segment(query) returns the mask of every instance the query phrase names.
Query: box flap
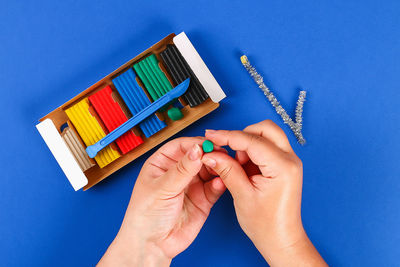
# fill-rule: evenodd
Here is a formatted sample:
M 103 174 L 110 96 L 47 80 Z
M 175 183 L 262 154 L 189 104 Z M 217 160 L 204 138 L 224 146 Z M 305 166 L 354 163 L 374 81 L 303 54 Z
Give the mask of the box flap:
M 88 182 L 87 178 L 79 166 L 73 155 L 60 135 L 51 119 L 45 119 L 44 121 L 36 125 L 37 129 L 47 145 L 73 187 L 75 191 L 80 189 L 85 186 Z
M 210 97 L 212 101 L 216 103 L 226 97 L 224 92 L 198 53 L 184 32 L 183 32 L 173 38 L 173 41 L 175 45 L 179 50 L 182 55 Z

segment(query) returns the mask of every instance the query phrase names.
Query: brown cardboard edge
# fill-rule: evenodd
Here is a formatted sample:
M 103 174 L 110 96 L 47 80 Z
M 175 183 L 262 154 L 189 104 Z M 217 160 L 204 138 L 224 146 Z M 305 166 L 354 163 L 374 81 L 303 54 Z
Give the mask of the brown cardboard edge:
M 75 103 L 84 98 L 89 96 L 97 90 L 101 89 L 107 85 L 112 85 L 112 80 L 114 77 L 127 70 L 135 63 L 150 53 L 158 50 L 163 46 L 169 43 L 172 43 L 173 37 L 176 36 L 174 33 L 172 33 L 141 53 L 130 60 L 106 76 L 101 79 L 97 82 L 68 101 L 43 117 L 39 120 L 40 122 L 47 118 L 51 117 L 53 113 L 57 112 L 57 110 L 61 109 L 65 109 L 69 106 Z
M 214 103 L 211 99 L 207 99 L 206 101 L 197 107 L 191 108 L 187 105 L 182 109 L 184 116 L 183 120 L 175 121 L 171 121 L 168 116 L 164 116 L 168 126 L 159 132 L 148 138 L 142 136 L 144 143 L 140 145 L 101 169 L 97 164 L 84 172 L 88 180 L 88 184 L 84 188 L 85 191 L 126 165 L 161 143 L 204 116 L 216 109 L 220 103 Z M 168 44 L 172 44 L 174 35 L 176 34 L 172 33 L 121 66 L 82 92 L 54 110 L 39 120 L 42 121 L 48 118 L 52 120 L 59 132 L 62 124 L 69 120 L 64 110 L 70 106 L 89 96 L 107 85 L 113 86 L 112 79 L 128 69 L 135 63 L 151 53 L 158 53 Z M 169 73 L 166 73 L 167 76 L 170 80 Z M 161 64 L 163 60 L 158 58 Z
M 210 98 L 202 104 L 193 108 L 186 106 L 181 110 L 184 116 L 180 121 L 173 121 L 167 118 L 167 127 L 148 138 L 147 138 L 145 142 L 134 149 L 108 165 L 100 169 L 97 165 L 86 171 L 85 173 L 88 179 L 88 184 L 82 190 L 86 190 L 108 177 L 110 174 L 115 172 L 133 161 L 150 150 L 177 133 L 214 110 L 219 107 L 219 103 L 214 103 Z M 91 175 L 95 173 L 95 176 Z

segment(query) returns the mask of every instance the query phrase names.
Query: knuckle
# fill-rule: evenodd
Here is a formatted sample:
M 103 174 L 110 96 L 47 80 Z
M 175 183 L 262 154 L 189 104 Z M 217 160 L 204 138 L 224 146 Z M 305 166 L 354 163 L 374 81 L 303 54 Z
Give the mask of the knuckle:
M 295 159 L 298 165 L 299 169 L 301 169 L 302 171 L 303 167 L 303 164 L 301 159 L 296 156 Z
M 246 131 L 256 129 L 260 129 L 273 127 L 278 126 L 271 120 L 268 119 L 248 126 L 244 129 Z
M 219 174 L 222 179 L 223 179 L 227 178 L 230 174 L 232 170 L 232 166 L 230 165 L 223 167 L 220 172 Z
M 176 138 L 168 142 L 169 143 L 177 143 L 178 144 L 184 141 L 185 141 L 186 137 L 178 137 L 180 138 Z
M 273 129 L 275 130 L 282 135 L 286 137 L 286 136 L 282 128 L 277 125 L 276 123 L 271 120 L 264 120 L 264 121 L 260 123 L 263 125 L 265 129 Z
M 250 132 L 257 128 L 257 124 L 254 124 L 250 125 L 244 128 L 243 131 L 246 132 Z
M 176 138 L 168 142 L 168 143 L 177 144 L 182 144 L 191 142 L 195 142 L 199 140 L 200 140 L 201 137 L 178 137 L 180 138 Z
M 190 173 L 189 169 L 187 169 L 187 168 L 183 162 L 182 160 L 178 162 L 176 166 L 178 173 L 182 174 L 183 175 L 189 175 Z
M 262 143 L 263 139 L 261 136 L 255 135 L 250 135 L 250 145 L 251 147 L 253 146 L 257 146 L 261 141 Z
M 268 119 L 261 122 L 261 124 L 263 124 L 267 126 L 270 125 L 270 126 L 273 125 L 275 126 L 276 125 L 272 120 Z
M 266 129 L 271 128 L 277 128 L 275 127 L 279 128 L 280 127 L 271 120 L 265 120 L 261 122 L 260 121 L 260 126 L 261 126 Z
M 300 175 L 302 172 L 302 161 L 296 156 L 286 162 L 286 170 L 292 175 Z
M 240 131 L 236 130 L 232 130 L 230 131 L 226 131 L 225 133 L 228 138 L 229 139 L 230 139 L 236 135 L 239 135 L 240 133 Z

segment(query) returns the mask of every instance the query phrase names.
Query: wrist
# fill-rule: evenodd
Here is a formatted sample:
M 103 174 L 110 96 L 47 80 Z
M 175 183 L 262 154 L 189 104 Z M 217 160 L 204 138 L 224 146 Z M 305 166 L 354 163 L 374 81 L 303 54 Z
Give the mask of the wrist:
M 169 266 L 172 260 L 165 255 L 162 250 L 153 243 L 143 239 L 139 239 L 134 237 L 123 234 L 120 231 L 112 243 L 107 250 L 105 254 L 99 263 L 99 266 L 151 266 Z
M 260 248 L 256 245 L 260 252 L 266 260 L 271 266 L 326 266 L 324 261 L 315 248 L 302 227 L 300 228 L 296 234 L 295 234 L 289 239 L 282 238 L 284 241 L 281 240 L 274 244 L 270 244 L 266 246 L 261 246 Z

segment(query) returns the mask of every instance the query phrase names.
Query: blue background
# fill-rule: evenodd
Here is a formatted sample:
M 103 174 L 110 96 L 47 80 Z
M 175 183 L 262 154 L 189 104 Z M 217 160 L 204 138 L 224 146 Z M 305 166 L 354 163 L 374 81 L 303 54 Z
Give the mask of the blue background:
M 393 266 L 399 264 L 400 220 L 399 90 L 400 80 L 400 5 L 399 1 L 233 1 L 161 1 L 157 2 L 125 0 L 103 1 L 17 1 L 2 1 L 0 12 L 0 72 L 1 82 L 0 113 L 2 146 L 0 156 L 0 244 L 1 266 L 86 266 L 93 265 L 99 260 L 118 230 L 137 175 L 144 161 L 154 150 L 141 157 L 87 192 L 74 192 L 34 127 L 38 119 L 65 102 L 171 32 L 186 32 L 227 95 L 219 109 L 181 132 L 179 136 L 203 135 L 205 129 L 241 129 L 250 124 L 266 119 L 272 119 L 285 130 L 296 152 L 304 162 L 303 221 L 309 236 L 329 264 L 336 266 Z M 174 266 L 263 266 L 263 259 L 237 224 L 229 193 L 225 193 L 214 209 L 195 242 L 172 262 Z M 304 112 L 304 135 L 309 143 L 301 147 L 242 67 L 238 57 L 245 52 L 289 113 L 293 114 L 299 89 L 307 89 L 308 96 Z

